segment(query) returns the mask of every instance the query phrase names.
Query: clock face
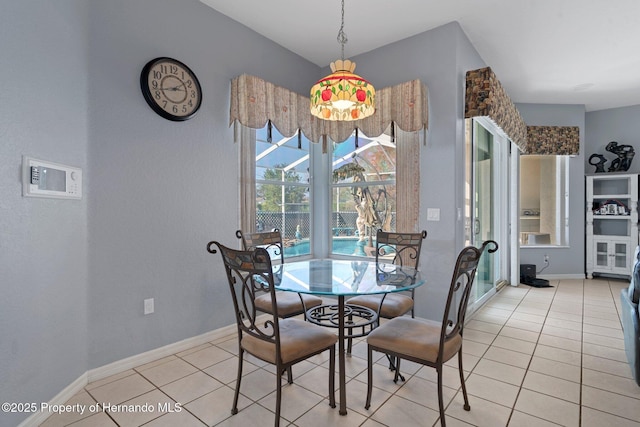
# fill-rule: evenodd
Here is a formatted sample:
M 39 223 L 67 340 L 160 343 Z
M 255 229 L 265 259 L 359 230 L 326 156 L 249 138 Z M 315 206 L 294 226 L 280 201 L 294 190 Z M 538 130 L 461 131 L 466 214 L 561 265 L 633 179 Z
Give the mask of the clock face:
M 194 73 L 184 64 L 174 59 L 162 57 L 154 59 L 146 64 L 142 71 L 140 79 L 141 88 L 144 96 L 151 108 L 164 118 L 175 121 L 183 121 L 193 117 L 200 107 L 202 99 L 201 87 Z

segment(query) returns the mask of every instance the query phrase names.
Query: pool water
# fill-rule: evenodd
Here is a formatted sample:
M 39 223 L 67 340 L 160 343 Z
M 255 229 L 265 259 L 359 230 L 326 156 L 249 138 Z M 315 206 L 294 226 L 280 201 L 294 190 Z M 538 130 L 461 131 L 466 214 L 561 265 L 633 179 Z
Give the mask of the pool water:
M 355 254 L 357 238 L 345 239 L 334 239 L 332 241 L 332 254 L 351 255 Z M 285 257 L 304 255 L 308 255 L 310 252 L 308 240 L 304 240 L 292 246 L 284 248 L 284 253 Z

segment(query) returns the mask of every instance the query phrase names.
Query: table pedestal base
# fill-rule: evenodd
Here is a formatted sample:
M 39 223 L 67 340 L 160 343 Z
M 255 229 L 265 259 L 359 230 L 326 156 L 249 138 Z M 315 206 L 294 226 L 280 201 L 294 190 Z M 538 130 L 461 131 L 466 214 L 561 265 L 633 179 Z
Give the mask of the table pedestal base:
M 356 338 L 365 336 L 378 325 L 378 315 L 375 311 L 365 307 L 354 305 L 345 305 L 344 300 L 344 296 L 339 296 L 337 305 L 333 304 L 317 306 L 306 311 L 306 316 L 308 321 L 321 326 L 338 328 L 338 347 L 339 381 L 340 393 L 339 398 L 340 402 L 339 415 L 347 415 L 346 404 L 345 354 L 345 347 L 344 342 L 345 338 Z

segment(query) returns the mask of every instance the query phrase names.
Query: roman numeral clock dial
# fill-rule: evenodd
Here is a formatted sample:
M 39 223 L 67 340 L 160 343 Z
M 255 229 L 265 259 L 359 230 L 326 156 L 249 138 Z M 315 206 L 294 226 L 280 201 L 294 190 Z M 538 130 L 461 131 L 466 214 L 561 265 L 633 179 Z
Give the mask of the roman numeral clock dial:
M 159 115 L 169 120 L 176 121 L 183 121 L 192 118 L 200 107 L 202 99 L 201 87 L 197 78 L 190 68 L 181 62 L 171 58 L 161 57 L 149 61 L 144 67 L 141 73 L 140 82 L 142 93 L 149 106 Z

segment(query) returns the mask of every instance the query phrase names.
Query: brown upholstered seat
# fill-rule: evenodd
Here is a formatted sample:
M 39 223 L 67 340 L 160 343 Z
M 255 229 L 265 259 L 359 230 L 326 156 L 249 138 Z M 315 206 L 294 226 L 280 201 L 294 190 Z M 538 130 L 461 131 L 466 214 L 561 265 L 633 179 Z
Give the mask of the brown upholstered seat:
M 458 366 L 464 401 L 464 410 L 470 410 L 466 389 L 462 361 L 463 329 L 470 292 L 481 255 L 488 245 L 493 246 L 488 250 L 491 254 L 499 248 L 496 242 L 488 240 L 479 249 L 472 246 L 464 248 L 458 256 L 455 266 L 442 321 L 438 322 L 406 317 L 397 317 L 376 328 L 367 336 L 368 352 L 368 389 L 365 408 L 370 408 L 373 379 L 373 351 L 383 352 L 396 358 L 396 382 L 401 360 L 404 359 L 435 368 L 437 372 L 439 408 L 441 425 L 445 427 L 444 407 L 442 393 L 442 383 L 443 365 L 458 354 Z M 455 305 L 457 292 L 460 299 L 457 308 Z
M 413 298 L 410 296 L 398 293 L 385 294 L 384 298 L 380 295 L 363 295 L 355 297 L 349 299 L 348 303 L 352 305 L 358 305 L 367 307 L 379 312 L 380 317 L 389 319 L 401 316 L 413 310 L 414 305 Z
M 291 366 L 329 349 L 329 368 L 328 389 L 330 406 L 335 408 L 335 345 L 338 336 L 331 330 L 294 318 L 284 319 L 280 318 L 279 307 L 276 303 L 273 272 L 270 256 L 266 249 L 260 248 L 250 251 L 240 251 L 229 248 L 213 240 L 206 247 L 210 253 L 221 253 L 233 301 L 237 327 L 239 348 L 238 357 L 238 368 L 232 412 L 235 415 L 238 411 L 237 406 L 242 378 L 243 361 L 245 352 L 276 366 L 276 391 L 275 427 L 279 426 L 280 420 L 282 373 L 291 371 Z M 265 292 L 270 296 L 271 305 L 269 313 L 261 313 L 256 306 L 256 298 Z M 291 375 L 288 383 L 292 383 Z
M 259 247 L 265 249 L 270 253 L 272 260 L 280 263 L 284 263 L 284 253 L 282 236 L 279 230 L 275 230 L 268 232 L 244 233 L 240 230 L 236 230 L 236 235 L 242 242 L 242 246 L 244 250 L 253 250 Z M 306 310 L 318 306 L 322 304 L 322 299 L 316 296 L 308 294 L 299 294 L 288 292 L 275 292 L 276 300 L 278 307 L 278 312 L 280 317 L 285 318 L 296 316 L 302 314 L 306 316 Z M 265 293 L 256 299 L 256 308 L 261 311 L 267 313 L 271 313 L 271 293 Z
M 322 303 L 321 299 L 312 295 L 304 294 L 299 294 L 292 292 L 277 291 L 275 294 L 278 308 L 278 313 L 281 318 L 287 318 L 299 315 L 300 314 L 304 314 L 304 308 L 311 308 L 319 305 Z M 262 312 L 271 313 L 271 294 L 266 293 L 256 298 L 256 308 Z
M 281 319 L 279 323 L 280 331 L 280 351 L 282 363 L 286 364 L 304 357 L 310 353 L 321 352 L 330 347 L 337 341 L 337 336 L 326 329 L 298 319 Z M 276 364 L 276 353 L 275 344 L 250 335 L 245 335 L 242 340 L 241 346 L 248 352 L 262 360 L 268 361 L 269 363 Z

